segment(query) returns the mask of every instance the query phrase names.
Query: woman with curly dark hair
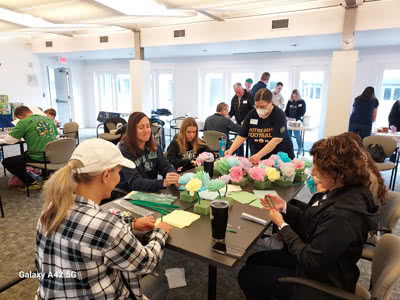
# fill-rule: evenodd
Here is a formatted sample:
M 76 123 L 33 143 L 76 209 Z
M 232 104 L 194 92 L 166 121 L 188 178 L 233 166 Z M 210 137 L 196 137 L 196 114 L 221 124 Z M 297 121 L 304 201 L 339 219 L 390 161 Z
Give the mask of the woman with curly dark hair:
M 377 228 L 377 207 L 369 190 L 370 178 L 368 166 L 368 156 L 357 147 L 355 142 L 350 142 L 348 137 L 340 135 L 320 140 L 313 145 L 311 152 L 313 156 L 313 171 L 327 191 L 314 194 L 309 203 L 303 207 L 286 202 L 278 196 L 270 196 L 274 204 L 274 209 L 270 209 L 269 205 L 263 200 L 262 205 L 270 211 L 271 220 L 278 228 L 285 245 L 284 249 L 276 250 L 269 250 L 251 255 L 239 274 L 239 284 L 246 295 L 247 299 L 292 299 L 292 295 L 296 299 L 337 299 L 327 294 L 304 286 L 292 287 L 278 282 L 278 278 L 285 277 L 309 278 L 353 293 L 360 273 L 356 265 L 361 256 L 362 248 L 368 237 L 368 232 Z

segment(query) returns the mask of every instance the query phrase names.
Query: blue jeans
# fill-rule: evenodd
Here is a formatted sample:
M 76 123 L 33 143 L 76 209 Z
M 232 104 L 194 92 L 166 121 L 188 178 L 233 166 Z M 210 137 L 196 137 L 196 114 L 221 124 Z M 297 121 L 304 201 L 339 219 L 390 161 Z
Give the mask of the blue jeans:
M 350 123 L 349 126 L 349 132 L 352 132 L 357 134 L 363 139 L 366 137 L 371 135 L 372 129 L 372 123 L 371 125 L 359 124 L 354 123 Z
M 299 130 L 288 130 L 288 133 L 291 138 L 294 134 L 294 136 L 296 140 L 297 146 L 297 153 L 300 153 L 303 149 L 303 147 L 301 135 L 301 131 Z

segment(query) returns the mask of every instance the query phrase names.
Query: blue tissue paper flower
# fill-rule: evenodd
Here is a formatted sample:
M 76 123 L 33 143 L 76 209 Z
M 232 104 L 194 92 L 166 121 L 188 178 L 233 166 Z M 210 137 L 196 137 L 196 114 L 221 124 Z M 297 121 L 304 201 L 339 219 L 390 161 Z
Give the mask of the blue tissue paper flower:
M 182 185 L 186 185 L 194 176 L 194 173 L 188 173 L 181 175 L 178 181 L 178 184 Z M 184 191 L 184 186 L 183 189 Z
M 278 152 L 277 154 L 284 163 L 291 162 L 291 160 L 288 155 L 287 153 L 283 152 Z
M 316 193 L 317 191 L 315 182 L 313 178 L 314 177 L 310 177 L 306 182 L 306 184 L 308 188 L 311 193 Z
M 227 161 L 229 168 L 231 168 L 235 166 L 239 166 L 239 159 L 236 157 L 229 157 L 227 160 Z

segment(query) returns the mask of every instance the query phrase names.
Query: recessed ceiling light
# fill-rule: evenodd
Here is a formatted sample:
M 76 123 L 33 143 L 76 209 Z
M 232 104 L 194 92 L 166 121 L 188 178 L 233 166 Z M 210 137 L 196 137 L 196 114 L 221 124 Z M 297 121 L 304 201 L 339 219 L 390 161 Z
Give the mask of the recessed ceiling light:
M 296 47 L 300 45 L 297 44 L 292 44 L 289 46 Z
M 206 49 L 201 50 L 205 53 L 206 52 L 208 52 L 208 50 Z

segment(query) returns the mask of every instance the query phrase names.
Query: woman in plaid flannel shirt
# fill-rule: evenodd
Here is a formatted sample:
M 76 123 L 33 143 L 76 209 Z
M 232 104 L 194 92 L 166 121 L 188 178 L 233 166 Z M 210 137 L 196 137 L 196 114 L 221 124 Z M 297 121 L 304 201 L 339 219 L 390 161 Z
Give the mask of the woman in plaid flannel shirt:
M 36 299 L 149 299 L 142 293 L 139 280 L 142 275 L 151 273 L 161 260 L 166 241 L 171 229 L 169 225 L 163 222 L 155 226 L 153 217 L 138 218 L 132 225 L 122 223 L 118 217 L 102 210 L 99 206 L 102 199 L 109 198 L 112 191 L 119 181 L 119 173 L 121 166 L 135 168 L 134 163 L 124 158 L 117 147 L 108 141 L 97 139 L 91 139 L 80 144 L 74 152 L 68 165 L 55 173 L 45 185 L 43 194 L 45 202 L 43 210 L 37 226 L 35 261 L 40 283 Z M 139 231 L 151 231 L 147 244 L 142 246 L 133 233 L 132 227 Z

